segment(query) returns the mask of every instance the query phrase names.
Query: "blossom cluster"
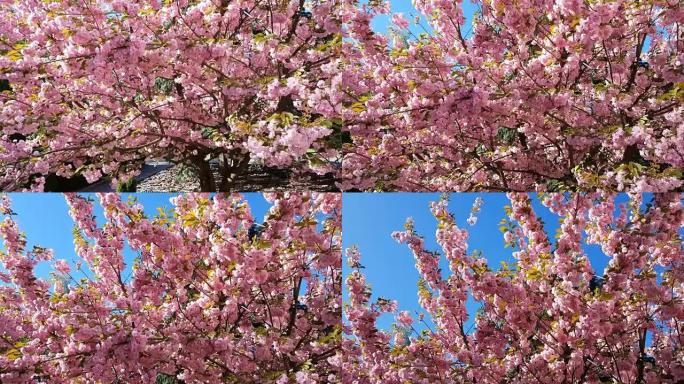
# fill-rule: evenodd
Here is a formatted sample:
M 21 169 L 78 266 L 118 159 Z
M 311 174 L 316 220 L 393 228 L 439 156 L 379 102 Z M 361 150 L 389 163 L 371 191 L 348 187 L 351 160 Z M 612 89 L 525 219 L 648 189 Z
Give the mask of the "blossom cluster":
M 398 311 L 397 303 L 383 298 L 372 300 L 372 291 L 363 274 L 359 249 L 347 249 L 347 256 L 351 271 L 345 278 L 350 300 L 345 305 L 342 373 L 344 382 L 359 384 L 380 383 L 655 383 L 678 383 L 684 380 L 684 349 L 682 345 L 684 310 L 684 253 L 681 234 L 684 227 L 684 208 L 681 194 L 656 194 L 650 202 L 643 202 L 644 196 L 634 194 L 628 203 L 616 205 L 615 196 L 606 193 L 544 195 L 540 200 L 561 222 L 555 241 L 548 237 L 542 221 L 535 213 L 529 195 L 512 193 L 505 220 L 512 224 L 505 227 L 514 262 L 492 267 L 479 252 L 468 252 L 468 231 L 458 227 L 445 199 L 433 204 L 432 211 L 438 222 L 436 237 L 443 254 L 427 251 L 424 239 L 408 224 L 405 231 L 394 233 L 395 239 L 409 247 L 415 259 L 420 278 L 417 291 L 419 303 L 429 317 L 418 316 L 417 321 L 407 311 Z M 584 245 L 597 245 L 609 260 L 604 272 L 593 269 Z M 392 330 L 378 328 L 376 320 L 386 313 L 395 314 L 396 323 Z M 448 265 L 448 272 L 440 270 L 444 257 Z M 476 303 L 477 311 L 469 310 L 470 300 Z
M 683 187 L 684 151 L 684 13 L 681 3 L 664 1 L 612 0 L 575 1 L 487 0 L 474 2 L 478 10 L 468 23 L 460 1 L 413 0 L 419 15 L 410 23 L 402 14 L 392 14 L 389 34 L 378 33 L 370 26 L 375 17 L 390 15 L 390 0 L 379 0 L 355 5 L 345 14 L 346 36 L 340 74 L 332 80 L 342 92 L 342 117 L 353 140 L 343 160 L 343 188 L 422 191 L 467 191 L 472 190 L 515 191 L 551 191 L 608 189 L 613 190 L 672 191 Z
M 337 370 L 341 337 L 341 199 L 339 194 L 278 193 L 264 195 L 271 206 L 261 223 L 252 216 L 248 202 L 241 195 L 220 195 L 187 194 L 171 198 L 172 209 L 162 209 L 153 218 L 145 214 L 142 206 L 134 201 L 124 202 L 118 194 L 99 194 L 104 218 L 93 217 L 93 198 L 73 194 L 65 195 L 74 223 L 75 262 L 68 261 L 39 246 L 27 251 L 27 242 L 12 214 L 8 197 L 2 196 L 0 232 L 5 246 L 0 258 L 0 379 L 4 383 L 48 382 L 53 383 L 91 382 L 128 383 L 155 383 L 165 380 L 181 383 L 334 383 L 339 382 Z M 36 275 L 34 268 L 40 262 L 53 263 L 52 278 Z M 130 262 L 130 251 L 137 256 Z
M 252 161 L 279 167 L 301 167 L 329 173 L 340 154 L 327 140 L 333 132 L 328 85 L 337 68 L 332 59 L 340 55 L 341 31 L 337 1 L 274 0 L 267 3 L 250 0 L 149 0 L 132 2 L 120 0 L 88 2 L 28 0 L 19 2 L 0 1 L 0 79 L 9 85 L 0 95 L 0 190 L 43 189 L 47 173 L 63 176 L 83 175 L 90 183 L 108 175 L 115 183 L 127 180 L 139 173 L 145 161 L 162 159 L 194 166 L 200 173 L 208 167 L 207 160 L 220 157 L 226 165 L 223 177 L 228 179 Z M 215 190 L 220 184 L 204 179 L 203 190 Z

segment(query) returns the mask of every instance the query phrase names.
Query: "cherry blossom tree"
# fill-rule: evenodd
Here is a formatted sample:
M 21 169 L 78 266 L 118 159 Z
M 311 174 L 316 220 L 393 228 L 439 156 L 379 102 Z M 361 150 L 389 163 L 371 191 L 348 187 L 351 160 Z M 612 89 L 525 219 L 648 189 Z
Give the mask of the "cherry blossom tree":
M 375 33 L 369 24 L 376 15 L 390 15 L 389 0 L 376 0 L 348 8 L 342 21 L 348 26 L 341 66 L 345 69 L 334 82 L 342 89 L 337 100 L 354 143 L 348 147 L 343 163 L 344 189 L 459 191 L 476 190 L 556 191 L 601 188 L 614 190 L 669 191 L 682 188 L 684 164 L 684 10 L 680 2 L 663 0 L 570 0 L 556 1 L 494 0 L 472 1 L 478 9 L 469 26 L 459 1 L 417 0 L 412 1 L 422 18 L 414 28 L 403 14 L 391 14 L 390 34 Z
M 26 250 L 27 239 L 19 229 L 7 197 L 2 198 L 0 233 L 4 239 L 0 275 L 0 378 L 3 383 L 51 382 L 166 383 L 291 383 L 339 383 L 335 360 L 341 341 L 341 311 L 340 194 L 266 194 L 271 207 L 261 224 L 252 217 L 248 203 L 239 195 L 181 195 L 171 199 L 173 207 L 149 218 L 139 203 L 122 201 L 117 193 L 98 196 L 104 211 L 104 225 L 97 224 L 91 198 L 72 194 L 65 196 L 75 223 L 74 240 L 77 259 L 75 263 L 53 257 L 52 251 L 38 247 Z M 33 270 L 38 262 L 55 263 L 52 279 L 36 276 Z M 125 248 L 137 253 L 134 263 L 126 265 Z
M 548 194 L 541 200 L 561 221 L 555 241 L 550 239 L 532 208 L 529 195 L 511 194 L 506 218 L 500 223 L 505 243 L 512 248 L 515 262 L 493 269 L 481 254 L 468 252 L 468 230 L 458 227 L 444 200 L 433 204 L 432 211 L 439 222 L 436 236 L 448 263 L 449 272 L 440 270 L 441 254 L 425 250 L 423 240 L 408 221 L 405 231 L 393 235 L 398 241 L 407 245 L 413 253 L 419 273 L 418 298 L 428 317 L 397 311 L 398 302 L 381 298 L 371 302 L 371 291 L 362 271 L 359 251 L 352 247 L 347 253 L 351 270 L 346 279 L 350 300 L 345 306 L 345 336 L 343 340 L 343 381 L 350 383 L 681 383 L 684 378 L 683 320 L 684 316 L 684 254 L 681 235 L 684 222 L 682 195 L 658 194 L 648 203 L 639 195 L 632 195 L 629 203 L 617 205 L 612 195 L 592 193 L 584 195 Z M 604 271 L 593 270 L 582 244 L 598 245 L 609 261 Z M 378 329 L 374 321 L 383 313 L 395 313 L 397 322 L 394 331 Z M 476 312 L 465 306 L 469 297 L 479 305 Z
M 137 175 L 145 161 L 162 159 L 191 166 L 199 176 L 202 191 L 227 190 L 236 177 L 244 173 L 252 160 L 270 166 L 325 173 L 334 171 L 339 161 L 340 129 L 327 93 L 331 76 L 338 71 L 332 59 L 340 55 L 341 31 L 337 0 L 147 0 L 143 1 L 105 0 L 99 1 L 31 0 L 0 2 L 0 130 L 0 190 L 42 189 L 46 173 L 62 176 L 83 175 L 91 183 L 107 175 L 116 184 Z M 210 159 L 219 159 L 219 178 L 213 175 Z

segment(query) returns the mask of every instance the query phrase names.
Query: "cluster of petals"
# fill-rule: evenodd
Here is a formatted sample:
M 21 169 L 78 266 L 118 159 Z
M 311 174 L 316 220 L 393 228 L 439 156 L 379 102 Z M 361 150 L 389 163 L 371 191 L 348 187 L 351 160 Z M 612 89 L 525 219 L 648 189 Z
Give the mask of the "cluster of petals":
M 527 191 L 533 190 L 556 191 L 604 188 L 623 191 L 672 191 L 682 189 L 684 162 L 684 41 L 681 26 L 684 20 L 681 2 L 663 1 L 486 0 L 474 2 L 478 10 L 467 23 L 460 1 L 413 0 L 419 16 L 410 22 L 402 14 L 390 14 L 390 0 L 379 0 L 349 7 L 343 18 L 346 27 L 342 71 L 332 82 L 340 92 L 341 114 L 354 142 L 343 155 L 343 188 L 415 191 L 464 191 L 468 190 Z M 373 31 L 372 24 L 376 17 L 390 18 L 389 34 Z
M 139 1 L 109 0 L 94 2 L 24 0 L 0 2 L 0 104 L 0 190 L 44 189 L 47 174 L 68 177 L 81 174 L 90 183 L 109 175 L 116 184 L 138 174 L 145 161 L 162 160 L 195 165 L 223 155 L 229 160 L 246 158 L 271 166 L 328 172 L 339 162 L 339 153 L 328 139 L 333 131 L 332 112 L 327 90 L 341 46 L 340 5 L 333 1 L 275 0 L 267 3 L 251 0 L 149 0 Z
M 383 383 L 456 383 L 461 384 L 530 383 L 680 383 L 684 378 L 684 351 L 682 344 L 684 309 L 684 253 L 681 234 L 684 227 L 684 208 L 681 194 L 656 194 L 649 203 L 640 195 L 633 195 L 628 203 L 617 204 L 611 194 L 547 194 L 541 201 L 561 222 L 555 242 L 549 237 L 527 194 L 511 193 L 504 229 L 513 235 L 507 241 L 513 248 L 513 262 L 491 267 L 479 252 L 468 253 L 468 231 L 458 227 L 444 200 L 434 204 L 432 210 L 439 223 L 436 236 L 443 253 L 426 251 L 423 238 L 417 235 L 409 222 L 406 231 L 393 234 L 395 238 L 409 247 L 414 256 L 419 274 L 418 301 L 430 319 L 397 310 L 397 305 L 380 305 L 389 299 L 371 300 L 372 292 L 362 272 L 360 253 L 355 247 L 346 251 L 351 271 L 345 281 L 350 299 L 345 308 L 342 373 L 345 382 L 358 384 Z M 599 246 L 608 263 L 604 271 L 594 270 L 586 253 L 587 246 Z M 379 328 L 375 321 L 385 313 L 394 313 L 397 321 L 391 330 Z M 443 258 L 448 262 L 448 272 L 440 270 Z M 474 302 L 478 310 L 468 310 Z
M 172 207 L 150 218 L 139 203 L 122 201 L 119 194 L 98 195 L 105 217 L 94 219 L 92 198 L 74 194 L 65 195 L 75 224 L 74 235 L 75 257 L 64 259 L 43 248 L 26 249 L 27 240 L 11 213 L 8 199 L 2 196 L 0 232 L 5 245 L 0 260 L 0 380 L 4 383 L 48 382 L 52 383 L 95 382 L 157 383 L 162 378 L 188 383 L 226 382 L 233 383 L 338 383 L 337 362 L 341 339 L 341 197 L 337 194 L 279 193 L 264 195 L 271 207 L 260 223 L 252 217 L 249 203 L 240 195 L 183 194 L 171 199 Z M 54 269 L 49 279 L 33 270 L 39 262 L 53 263 Z

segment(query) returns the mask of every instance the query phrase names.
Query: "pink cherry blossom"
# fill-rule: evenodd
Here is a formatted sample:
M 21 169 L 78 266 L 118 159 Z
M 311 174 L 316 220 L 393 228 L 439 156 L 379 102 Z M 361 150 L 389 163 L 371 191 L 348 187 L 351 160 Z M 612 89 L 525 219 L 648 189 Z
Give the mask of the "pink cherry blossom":
M 442 254 L 426 250 L 425 241 L 408 221 L 406 230 L 393 235 L 399 242 L 407 245 L 413 254 L 419 274 L 418 300 L 431 321 L 419 314 L 420 328 L 406 311 L 396 312 L 396 305 L 379 305 L 371 300 L 371 289 L 365 278 L 358 248 L 351 248 L 346 252 L 351 269 L 346 278 L 349 300 L 344 309 L 346 320 L 341 369 L 344 382 L 364 384 L 377 383 L 457 383 L 462 384 L 533 383 L 678 383 L 684 380 L 684 351 L 681 346 L 682 320 L 684 316 L 684 252 L 682 246 L 684 219 L 683 194 L 657 194 L 651 197 L 632 195 L 628 203 L 616 205 L 615 196 L 606 193 L 544 194 L 540 200 L 561 222 L 556 240 L 549 238 L 527 195 L 512 193 L 506 211 L 507 235 L 513 227 L 519 240 L 512 254 L 514 262 L 493 269 L 481 254 L 468 252 L 468 231 L 459 228 L 444 199 L 431 206 L 438 223 L 436 238 L 442 249 Z M 603 271 L 594 269 L 585 253 L 584 244 L 599 246 L 609 263 Z M 397 321 L 392 330 L 378 328 L 376 320 L 385 313 L 394 313 Z M 444 256 L 448 264 L 448 273 L 441 273 L 440 262 Z M 466 308 L 469 300 L 477 301 L 477 313 Z
M 52 172 L 63 176 L 84 175 L 89 183 L 109 175 L 115 184 L 137 175 L 145 161 L 162 160 L 186 164 L 198 173 L 203 191 L 228 189 L 233 180 L 246 171 L 251 159 L 267 165 L 322 173 L 333 172 L 340 159 L 340 142 L 330 137 L 336 116 L 330 100 L 330 80 L 339 71 L 333 59 L 340 56 L 342 38 L 341 3 L 332 1 L 273 0 L 266 4 L 249 0 L 145 1 L 127 2 L 116 0 L 88 2 L 28 0 L 19 2 L 0 2 L 0 82 L 9 82 L 10 90 L 0 93 L 0 149 L 0 190 L 43 190 L 42 177 Z M 215 181 L 208 162 L 219 158 L 219 176 Z
M 478 10 L 472 18 L 472 26 L 466 24 L 461 1 L 419 0 L 412 2 L 428 24 L 410 29 L 402 14 L 390 14 L 394 26 L 389 36 L 373 31 L 373 17 L 390 13 L 390 3 L 398 4 L 402 1 L 367 1 L 347 7 L 342 20 L 346 27 L 341 70 L 330 83 L 337 86 L 339 110 L 353 142 L 344 154 L 342 187 L 368 190 L 441 191 L 497 190 L 506 191 L 599 189 L 645 191 L 674 191 L 682 188 L 684 165 L 683 41 L 681 36 L 682 8 L 679 2 L 602 1 L 563 1 L 493 0 L 473 2 Z M 430 33 L 415 34 L 419 28 Z
M 340 383 L 338 365 L 341 336 L 341 198 L 340 194 L 278 193 L 266 195 L 270 208 L 262 220 L 257 221 L 252 215 L 248 201 L 238 194 L 189 194 L 172 197 L 170 209 L 160 208 L 156 217 L 147 216 L 140 203 L 122 201 L 119 194 L 99 194 L 99 202 L 104 211 L 103 224 L 93 218 L 93 197 L 71 194 L 65 196 L 75 223 L 74 236 L 75 254 L 78 260 L 73 270 L 63 258 L 73 255 L 58 255 L 49 278 L 35 274 L 36 264 L 52 259 L 51 251 L 38 248 L 26 251 L 27 239 L 13 219 L 8 196 L 2 196 L 0 234 L 4 242 L 0 266 L 0 380 L 4 383 L 30 383 L 115 382 L 156 383 L 173 379 L 188 383 L 266 383 L 273 382 Z M 137 257 L 131 263 L 125 253 L 132 251 Z

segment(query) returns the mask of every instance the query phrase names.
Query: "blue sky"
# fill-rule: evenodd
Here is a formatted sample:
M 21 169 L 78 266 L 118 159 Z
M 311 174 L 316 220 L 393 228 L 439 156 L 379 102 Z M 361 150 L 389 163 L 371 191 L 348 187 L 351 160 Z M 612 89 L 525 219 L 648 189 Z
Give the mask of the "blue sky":
M 442 251 L 435 239 L 437 221 L 430 212 L 429 202 L 439 200 L 441 194 L 425 193 L 411 193 L 354 194 L 346 193 L 343 198 L 343 249 L 356 245 L 359 249 L 364 273 L 373 291 L 373 300 L 380 297 L 399 301 L 399 310 L 407 310 L 415 315 L 416 311 L 424 313 L 418 303 L 416 284 L 419 278 L 414 259 L 407 246 L 398 243 L 390 237 L 393 231 L 402 231 L 407 217 L 413 217 L 416 234 L 423 235 L 427 250 Z M 449 211 L 454 213 L 458 226 L 469 229 L 468 253 L 479 249 L 487 259 L 491 268 L 498 269 L 501 261 L 513 262 L 512 249 L 504 247 L 503 236 L 499 230 L 499 221 L 505 217 L 504 206 L 510 203 L 503 193 L 456 193 L 450 195 Z M 535 212 L 543 221 L 552 241 L 559 224 L 557 218 L 533 196 L 533 207 Z M 600 275 L 609 261 L 597 245 L 585 245 L 584 249 L 593 267 Z M 476 196 L 484 198 L 476 225 L 470 227 L 466 222 Z M 393 316 L 386 314 L 379 319 L 378 326 L 387 330 L 393 322 Z M 471 315 L 478 308 L 475 302 L 468 304 Z M 446 275 L 448 268 L 446 260 L 443 256 L 441 266 Z M 343 264 L 345 277 L 349 271 L 346 260 Z M 617 200 L 623 202 L 627 201 L 626 195 L 620 195 Z M 645 196 L 644 201 L 649 202 L 652 196 Z M 347 300 L 345 287 L 343 300 Z
M 73 270 L 73 262 L 79 259 L 74 250 L 72 232 L 75 223 L 68 214 L 68 207 L 62 194 L 54 193 L 9 193 L 13 209 L 19 215 L 14 218 L 19 224 L 21 230 L 27 234 L 27 249 L 31 249 L 35 245 L 53 249 L 55 253 L 55 259 L 64 259 L 70 262 Z M 170 198 L 177 195 L 172 193 L 146 193 L 132 194 L 121 194 L 124 201 L 130 197 L 135 196 L 144 207 L 147 215 L 152 216 L 157 215 L 157 207 L 171 208 Z M 245 197 L 250 204 L 252 214 L 260 223 L 270 206 L 260 193 L 244 193 Z M 35 271 L 38 276 L 46 278 L 52 270 L 52 263 L 43 262 L 38 265 Z M 91 194 L 96 200 L 94 212 L 100 224 L 104 223 L 103 216 L 103 211 L 95 194 Z M 126 252 L 126 261 L 128 267 L 136 254 L 129 248 Z M 0 243 L 0 249 L 4 248 Z

